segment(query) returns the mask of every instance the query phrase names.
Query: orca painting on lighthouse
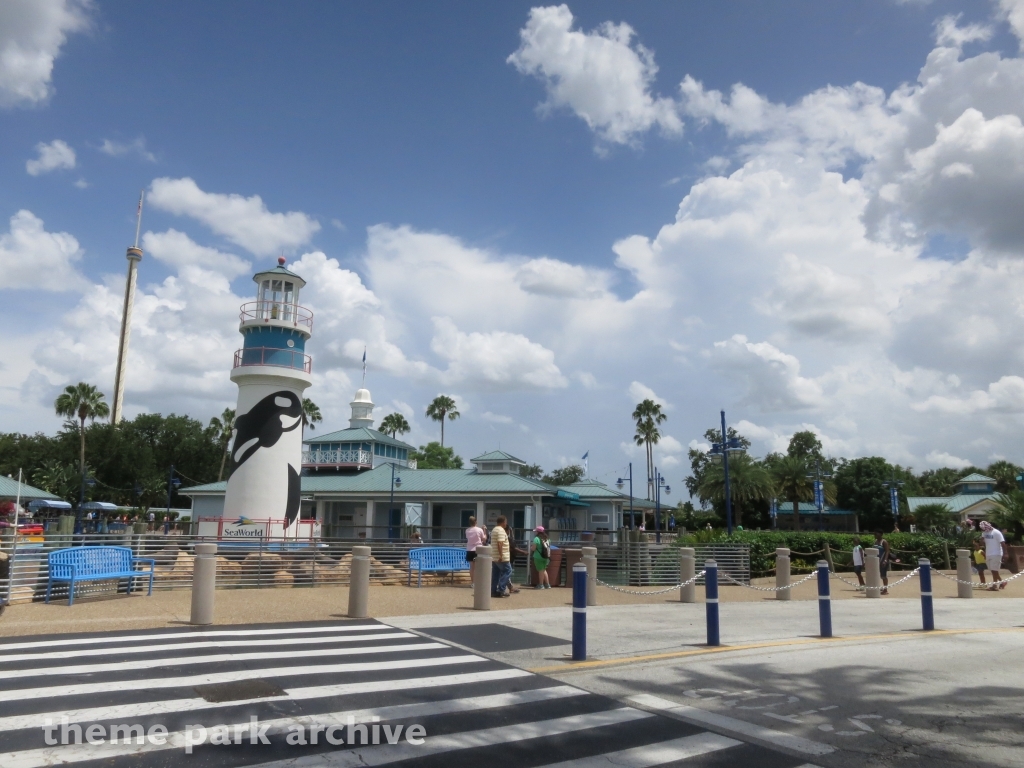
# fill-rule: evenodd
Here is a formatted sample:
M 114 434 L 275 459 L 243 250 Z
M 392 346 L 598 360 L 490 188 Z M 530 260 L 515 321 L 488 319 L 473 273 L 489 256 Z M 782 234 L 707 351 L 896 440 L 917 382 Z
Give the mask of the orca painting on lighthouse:
M 230 524 L 231 519 L 246 520 L 237 533 L 254 530 L 252 524 L 271 535 L 295 536 L 300 507 L 300 478 L 302 455 L 302 412 L 303 392 L 311 383 L 311 359 L 304 348 L 312 333 L 313 315 L 299 304 L 299 293 L 306 281 L 285 267 L 285 257 L 280 257 L 276 267 L 256 274 L 257 300 L 241 306 L 239 330 L 243 337 L 243 346 L 235 354 L 231 378 L 238 386 L 235 432 L 231 447 L 229 474 L 224 505 L 225 526 L 222 535 L 231 535 Z

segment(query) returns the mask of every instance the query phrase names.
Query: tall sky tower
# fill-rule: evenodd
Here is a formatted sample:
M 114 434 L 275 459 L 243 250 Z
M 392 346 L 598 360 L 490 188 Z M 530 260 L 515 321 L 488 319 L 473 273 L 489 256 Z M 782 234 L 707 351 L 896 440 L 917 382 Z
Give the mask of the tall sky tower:
M 111 423 L 116 425 L 121 420 L 124 390 L 134 297 L 137 277 L 137 266 L 143 256 L 143 250 L 138 246 L 144 191 L 140 193 L 140 198 L 137 211 L 137 225 L 134 245 L 127 249 L 126 257 L 128 262 L 117 362 Z

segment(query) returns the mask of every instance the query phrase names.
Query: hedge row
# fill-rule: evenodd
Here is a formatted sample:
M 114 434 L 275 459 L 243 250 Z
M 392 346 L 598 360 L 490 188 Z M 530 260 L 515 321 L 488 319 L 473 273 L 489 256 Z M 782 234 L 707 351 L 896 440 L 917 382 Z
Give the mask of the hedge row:
M 723 531 L 716 531 L 713 535 L 704 534 L 697 537 L 682 537 L 676 540 L 676 546 L 692 546 L 698 543 L 742 543 L 750 546 L 752 576 L 763 576 L 774 572 L 776 548 L 787 547 L 791 550 L 791 564 L 793 572 L 809 572 L 823 555 L 802 553 L 818 553 L 827 542 L 833 554 L 833 562 L 838 570 L 849 570 L 852 564 L 851 552 L 854 545 L 859 543 L 866 547 L 874 545 L 874 536 L 867 534 L 848 534 L 824 532 L 790 531 L 738 531 L 729 536 Z M 915 568 L 919 558 L 928 558 L 935 567 L 946 568 L 947 554 L 951 564 L 955 564 L 955 544 L 930 534 L 900 532 L 885 534 L 895 557 L 907 568 Z

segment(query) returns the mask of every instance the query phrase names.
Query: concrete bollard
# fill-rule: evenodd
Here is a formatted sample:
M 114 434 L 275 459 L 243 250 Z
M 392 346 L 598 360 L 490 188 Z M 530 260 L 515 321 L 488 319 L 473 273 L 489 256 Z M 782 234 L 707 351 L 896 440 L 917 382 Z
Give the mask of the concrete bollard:
M 791 600 L 791 594 L 792 590 L 787 588 L 791 582 L 791 571 L 790 548 L 776 548 L 776 600 Z
M 588 575 L 586 564 L 577 562 L 573 567 L 572 575 L 573 593 L 572 653 L 572 661 L 584 661 L 586 657 L 586 628 L 587 590 Z
M 864 548 L 865 558 L 865 580 L 866 584 L 865 595 L 868 598 L 880 598 L 882 585 L 878 549 L 872 546 Z
M 969 582 L 967 583 L 958 583 L 957 588 L 958 598 L 973 598 L 973 586 L 969 583 L 973 581 L 971 555 L 971 551 L 967 549 L 956 549 L 957 579 L 961 582 Z
M 587 606 L 597 606 L 597 548 L 584 546 L 582 549 L 583 554 L 582 561 L 586 567 L 588 575 L 588 580 L 586 596 L 587 598 Z
M 193 564 L 193 576 L 190 625 L 209 625 L 213 623 L 214 615 L 217 562 L 216 557 L 217 545 L 213 543 L 200 543 L 195 545 L 195 556 Z
M 683 547 L 680 550 L 680 569 L 681 581 L 685 582 L 693 579 L 695 572 L 695 548 Z M 696 586 L 694 581 L 680 588 L 680 602 L 685 603 L 694 603 L 696 600 Z
M 933 598 L 930 560 L 923 558 L 918 560 L 919 566 L 919 575 L 921 591 L 921 598 L 923 629 L 926 631 L 934 630 Z
M 492 548 L 488 545 L 481 545 L 476 548 L 477 557 L 475 561 L 474 580 L 474 610 L 490 610 L 491 606 L 492 555 Z
M 715 560 L 708 560 L 705 564 L 706 615 L 707 633 L 707 646 L 720 646 L 719 609 L 718 566 Z
M 819 614 L 820 636 L 824 638 L 832 638 L 832 632 L 830 586 L 830 569 L 827 560 L 820 560 L 817 564 L 817 573 L 818 595 Z
M 367 546 L 353 546 L 350 570 L 349 601 L 348 618 L 366 618 L 368 614 L 368 598 L 370 571 L 370 556 L 371 548 Z

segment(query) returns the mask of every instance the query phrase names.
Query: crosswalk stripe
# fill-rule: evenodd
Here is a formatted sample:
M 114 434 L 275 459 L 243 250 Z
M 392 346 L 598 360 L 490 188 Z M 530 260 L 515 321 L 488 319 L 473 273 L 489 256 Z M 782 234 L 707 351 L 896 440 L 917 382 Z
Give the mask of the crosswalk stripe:
M 32 714 L 0 717 L 0 733 L 29 728 L 41 728 L 47 718 L 56 723 L 66 719 L 68 723 L 93 722 L 119 720 L 131 717 L 148 716 L 285 700 L 304 700 L 380 692 L 464 685 L 481 682 L 491 682 L 533 676 L 528 671 L 512 668 L 429 677 L 421 677 L 288 689 L 286 695 L 256 699 L 235 700 L 221 703 L 209 702 L 202 698 L 174 699 L 83 709 L 43 712 Z
M 404 659 L 376 662 L 359 662 L 335 664 L 321 664 L 272 668 L 255 668 L 237 671 L 168 678 L 153 678 L 137 680 L 115 681 L 0 691 L 0 702 L 51 697 L 64 697 L 118 691 L 187 687 L 245 680 L 307 675 L 323 675 L 335 673 L 353 673 L 487 662 L 486 658 L 470 654 L 419 659 Z
M 583 758 L 579 758 L 543 766 L 539 768 L 649 768 L 741 745 L 742 742 L 709 732 L 705 732 L 663 742 Z
M 609 726 L 655 716 L 650 713 L 626 707 L 583 715 L 577 715 L 537 722 L 522 723 L 428 738 L 423 744 L 417 745 L 407 743 L 378 745 L 362 748 L 324 753 L 257 764 L 250 768 L 362 768 L 467 749 L 491 746 Z
M 232 654 L 223 654 L 189 657 L 170 657 L 120 662 L 47 667 L 18 670 L 4 670 L 1 679 L 7 680 L 31 677 L 61 675 L 90 674 L 105 672 L 146 669 L 179 665 L 185 663 L 189 665 L 294 658 L 296 651 L 281 651 Z M 389 653 L 408 651 L 447 649 L 451 647 L 441 643 L 430 642 L 399 645 L 320 649 L 317 654 L 321 657 Z
M 135 634 L 106 637 L 99 635 L 83 638 L 57 639 L 57 638 L 39 641 L 8 643 L 0 643 L 0 655 L 8 651 L 42 647 L 51 648 L 94 644 L 106 647 L 113 643 L 124 642 L 143 642 L 153 640 L 180 639 L 186 640 L 197 637 L 245 637 L 274 636 L 305 633 L 312 634 L 335 632 L 351 632 L 371 630 L 380 630 L 384 625 L 373 623 L 371 624 L 352 624 L 309 627 L 292 627 L 265 629 L 231 630 L 222 630 L 190 629 L 177 632 L 143 635 Z
M 352 643 L 373 640 L 398 639 L 420 637 L 410 632 L 398 631 L 358 635 L 347 634 L 339 636 L 325 635 L 314 637 L 265 639 L 261 640 L 244 639 L 230 640 L 196 641 L 148 646 L 144 645 L 114 649 L 104 648 L 103 653 L 130 654 L 155 653 L 165 651 L 188 651 L 205 648 L 254 647 L 300 645 L 316 645 L 332 643 Z M 21 654 L 0 655 L 0 665 L 13 662 L 54 660 L 78 657 L 84 652 L 80 649 L 74 650 Z
M 260 727 L 268 726 L 268 734 L 279 734 L 294 726 L 306 728 L 315 724 L 345 724 L 351 716 L 357 722 L 368 722 L 373 718 L 385 720 L 499 708 L 589 694 L 572 686 L 563 685 L 520 692 L 442 701 L 407 704 L 352 711 L 345 711 L 258 721 Z M 0 764 L 6 768 L 42 768 L 56 764 L 62 764 L 181 749 L 186 746 L 186 731 L 176 731 L 169 734 L 164 745 L 148 741 L 143 744 L 80 744 L 53 746 L 37 749 L 0 753 Z M 247 739 L 249 723 L 227 724 L 230 733 L 243 733 Z M 635 710 L 628 711 L 648 716 Z

